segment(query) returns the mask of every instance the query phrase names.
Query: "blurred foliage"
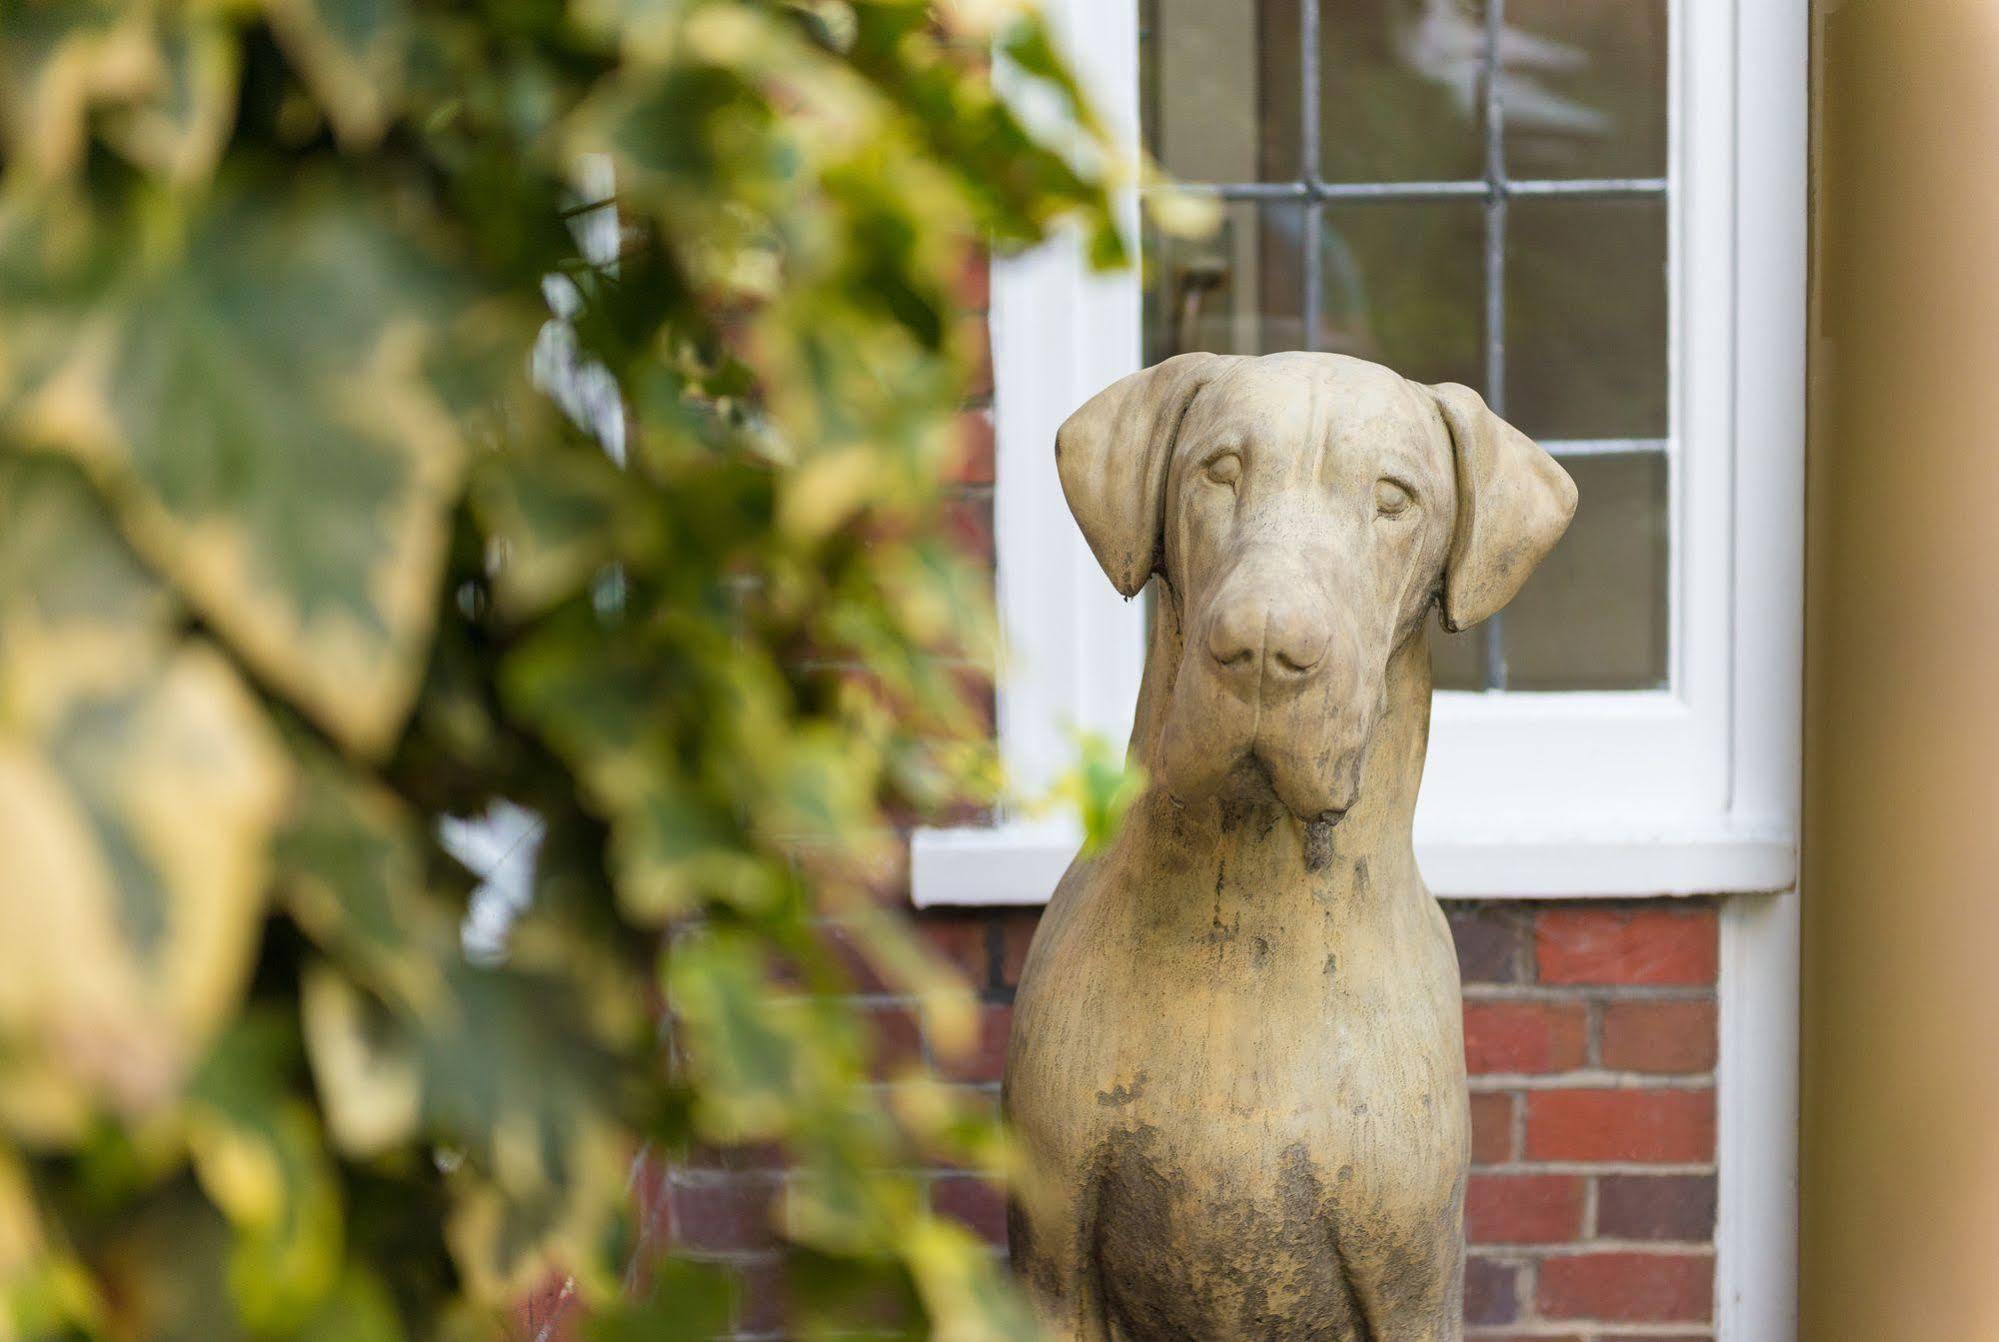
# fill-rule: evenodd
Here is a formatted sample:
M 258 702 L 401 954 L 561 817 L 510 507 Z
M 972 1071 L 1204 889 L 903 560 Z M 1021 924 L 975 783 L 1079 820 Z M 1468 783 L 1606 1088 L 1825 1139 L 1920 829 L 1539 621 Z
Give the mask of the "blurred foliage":
M 1125 748 L 1095 733 L 1079 732 L 1073 737 L 1077 752 L 1077 762 L 1058 782 L 1049 801 L 1066 805 L 1079 817 L 1082 833 L 1082 852 L 1086 855 L 1096 853 L 1108 845 L 1132 805 L 1143 795 L 1147 782 L 1146 770 L 1138 763 L 1127 761 Z
M 0 1300 L 0 1337 L 397 1339 L 494 1335 L 522 1293 L 566 1273 L 603 1339 L 701 1337 L 728 1317 L 728 1276 L 697 1264 L 635 1260 L 636 1171 L 691 1144 L 783 1143 L 800 1170 L 783 1211 L 796 1330 L 1000 1339 L 1034 1332 L 983 1246 L 930 1214 L 901 1170 L 946 1161 L 1003 1172 L 1007 1154 L 990 1117 L 922 1075 L 873 1086 L 872 1041 L 838 999 L 850 971 L 828 928 L 919 1005 L 941 1050 L 971 1042 L 973 1003 L 880 896 L 895 822 L 967 796 L 992 770 L 963 667 L 990 658 L 984 579 L 940 539 L 937 495 L 976 348 L 953 297 L 980 245 L 1025 246 L 1074 217 L 1104 263 L 1121 256 L 1104 189 L 1112 160 L 1039 19 L 1008 4 L 906 0 L 17 0 L 0 8 Z M 440 840 L 450 825 L 511 807 L 539 818 L 531 891 L 496 954 L 466 936 L 477 879 Z M 1035 105 L 1032 132 L 986 73 L 994 51 Z

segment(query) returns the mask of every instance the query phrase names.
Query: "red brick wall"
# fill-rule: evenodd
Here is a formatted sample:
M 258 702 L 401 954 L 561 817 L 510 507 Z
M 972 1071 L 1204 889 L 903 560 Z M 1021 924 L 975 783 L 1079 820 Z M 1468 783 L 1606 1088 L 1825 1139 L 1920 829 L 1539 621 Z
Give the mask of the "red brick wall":
M 1465 986 L 1465 1028 L 1474 1131 L 1473 1169 L 1467 1196 L 1467 1320 L 1470 1337 L 1614 1342 L 1712 1338 L 1717 917 L 1710 902 L 1592 903 L 1450 905 Z M 738 1263 L 750 1282 L 738 1337 L 781 1337 L 769 1216 L 784 1175 L 768 1152 L 721 1153 L 665 1175 L 672 1235 L 682 1249 Z M 916 914 L 929 939 L 978 987 L 985 1017 L 984 1048 L 954 1071 L 962 1084 L 997 1096 L 1014 986 L 1039 912 L 1032 910 L 947 910 Z M 1003 1203 L 998 1191 L 970 1175 L 926 1171 L 934 1207 L 969 1224 L 998 1248 L 1004 1245 Z M 928 1051 L 903 1001 L 869 994 L 862 999 L 900 1055 Z

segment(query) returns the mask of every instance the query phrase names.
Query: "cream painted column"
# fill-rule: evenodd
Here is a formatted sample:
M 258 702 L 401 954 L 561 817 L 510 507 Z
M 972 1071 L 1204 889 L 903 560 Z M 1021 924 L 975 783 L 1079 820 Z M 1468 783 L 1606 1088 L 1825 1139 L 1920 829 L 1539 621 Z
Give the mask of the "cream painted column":
M 1958 1342 L 1999 1337 L 1999 171 L 1999 8 L 1985 0 L 1822 0 L 1816 5 L 1814 302 L 1808 478 L 1801 1337 L 1814 1342 Z

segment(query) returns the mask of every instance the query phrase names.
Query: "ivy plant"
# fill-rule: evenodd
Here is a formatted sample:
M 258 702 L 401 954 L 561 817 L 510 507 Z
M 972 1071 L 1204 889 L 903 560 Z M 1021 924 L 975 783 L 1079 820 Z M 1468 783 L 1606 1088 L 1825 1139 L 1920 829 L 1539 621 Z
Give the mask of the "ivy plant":
M 1106 264 L 1122 255 L 1107 196 L 1108 144 L 1037 15 L 990 0 L 10 0 L 0 24 L 0 1337 L 374 1339 L 494 1336 L 524 1293 L 565 1277 L 599 1338 L 703 1337 L 729 1316 L 727 1274 L 665 1255 L 643 1232 L 634 1182 L 692 1144 L 779 1143 L 795 1167 L 781 1213 L 794 1332 L 1022 1339 L 1035 1329 L 983 1245 L 930 1212 L 907 1170 L 948 1161 L 1005 1174 L 1009 1155 L 989 1113 L 919 1072 L 877 1083 L 873 1042 L 842 1000 L 853 956 L 915 1001 L 941 1050 L 971 1043 L 973 1002 L 882 896 L 897 824 L 993 786 L 973 668 L 991 660 L 985 577 L 942 538 L 939 490 L 980 353 L 957 292 L 984 247 L 1020 248 L 1072 223 Z M 479 877 L 443 838 L 495 813 L 534 817 L 532 880 L 501 939 L 467 934 Z

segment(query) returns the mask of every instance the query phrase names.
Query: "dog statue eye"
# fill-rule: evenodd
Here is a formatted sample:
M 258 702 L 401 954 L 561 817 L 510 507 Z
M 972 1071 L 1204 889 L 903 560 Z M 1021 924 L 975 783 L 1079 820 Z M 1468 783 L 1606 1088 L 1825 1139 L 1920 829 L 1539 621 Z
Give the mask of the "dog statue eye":
M 1407 488 L 1393 480 L 1385 478 L 1377 481 L 1374 492 L 1377 515 L 1383 517 L 1394 517 L 1402 514 L 1414 504 L 1413 496 Z
M 1205 473 L 1208 479 L 1216 483 L 1233 486 L 1240 480 L 1242 472 L 1242 460 L 1238 454 L 1230 452 L 1219 455 L 1209 461 L 1205 467 Z

